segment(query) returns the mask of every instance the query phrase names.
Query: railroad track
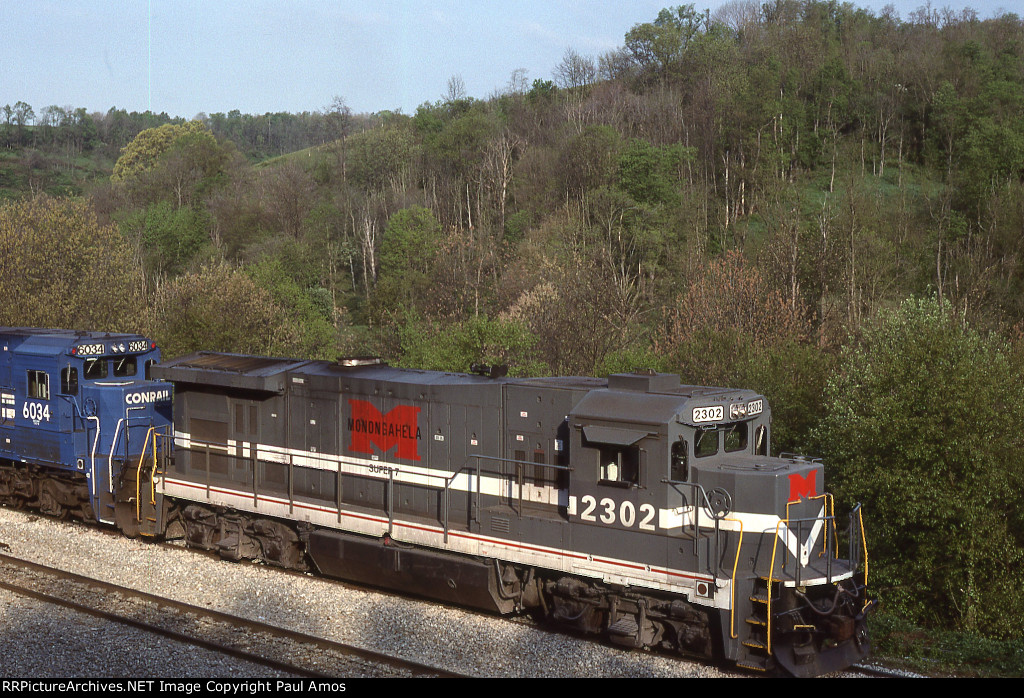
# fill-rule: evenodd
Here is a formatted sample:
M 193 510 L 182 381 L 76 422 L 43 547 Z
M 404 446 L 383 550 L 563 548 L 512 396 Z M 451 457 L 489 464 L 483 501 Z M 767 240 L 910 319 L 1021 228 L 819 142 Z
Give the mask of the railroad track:
M 500 617 L 441 606 L 323 578 L 263 566 L 224 562 L 215 554 L 186 548 L 180 541 L 156 543 L 130 540 L 111 530 L 41 517 L 31 513 L 0 508 L 0 551 L 109 580 L 157 594 L 157 605 L 169 606 L 175 602 L 162 597 L 167 593 L 198 606 L 199 613 L 212 613 L 207 606 L 350 642 L 379 651 L 365 653 L 370 659 L 398 654 L 423 660 L 404 673 L 372 663 L 369 668 L 331 658 L 327 666 L 306 667 L 331 676 L 473 676 L 696 677 L 757 676 L 734 669 L 657 652 L 626 651 L 561 629 L 557 632 L 524 616 Z M 198 625 L 191 615 L 174 627 L 209 640 L 216 639 Z M 16 565 L 0 554 L 0 580 L 10 577 Z M 270 658 L 290 658 L 295 649 L 269 650 Z M 255 635 L 254 631 L 239 627 L 234 635 Z M 303 676 L 290 664 L 286 673 Z M 865 674 L 852 669 L 839 676 Z M 257 655 L 250 644 L 240 648 Z M 120 588 L 90 580 L 104 588 Z M 458 668 L 454 671 L 440 670 L 437 666 Z M 103 571 L 94 572 L 94 561 Z M 4 648 L 0 644 L 0 666 Z M 306 643 L 321 641 L 315 636 Z
M 323 679 L 369 677 L 461 677 L 457 673 L 245 618 L 151 594 L 0 553 L 0 589 L 140 629 L 180 642 L 204 648 L 296 677 Z

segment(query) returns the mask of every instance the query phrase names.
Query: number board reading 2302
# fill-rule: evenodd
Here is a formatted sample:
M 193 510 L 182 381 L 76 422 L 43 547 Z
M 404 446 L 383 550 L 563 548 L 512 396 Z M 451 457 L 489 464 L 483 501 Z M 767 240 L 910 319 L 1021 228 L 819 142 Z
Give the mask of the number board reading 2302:
M 696 423 L 720 421 L 724 419 L 724 406 L 719 405 L 714 406 L 698 407 L 693 409 L 693 422 Z

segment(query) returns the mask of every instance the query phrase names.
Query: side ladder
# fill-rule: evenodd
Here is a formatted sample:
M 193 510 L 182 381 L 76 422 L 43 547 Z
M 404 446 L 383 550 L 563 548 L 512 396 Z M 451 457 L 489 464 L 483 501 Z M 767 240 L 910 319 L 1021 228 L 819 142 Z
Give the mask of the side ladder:
M 736 665 L 749 670 L 765 672 L 773 671 L 777 665 L 771 651 L 771 633 L 770 620 L 772 603 L 779 600 L 778 593 L 780 583 L 767 577 L 758 577 L 753 579 L 751 589 L 747 596 L 748 602 L 748 613 L 745 619 L 745 637 L 741 643 L 741 654 Z
M 156 480 L 164 474 L 161 437 L 165 436 L 158 427 L 150 427 L 147 431 L 145 442 L 138 461 L 134 466 L 128 465 L 123 472 L 115 508 L 116 521 L 119 528 L 129 537 L 143 536 L 152 538 L 162 533 L 162 496 L 157 493 Z

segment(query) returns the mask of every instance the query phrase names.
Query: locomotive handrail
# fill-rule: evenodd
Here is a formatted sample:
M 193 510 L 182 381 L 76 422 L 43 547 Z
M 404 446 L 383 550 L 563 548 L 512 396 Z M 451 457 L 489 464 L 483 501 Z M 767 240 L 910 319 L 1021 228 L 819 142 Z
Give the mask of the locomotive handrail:
M 108 454 L 108 489 L 112 494 L 114 485 L 113 480 L 113 462 L 114 452 L 116 449 L 120 434 L 121 425 L 125 421 L 125 417 L 118 420 L 111 443 L 110 450 Z M 126 456 L 127 454 L 127 442 L 126 444 Z
M 210 480 L 211 476 L 210 461 L 211 450 L 222 452 L 217 454 L 232 460 L 250 460 L 252 464 L 254 488 L 257 475 L 256 465 L 261 461 L 258 445 L 254 448 L 251 460 L 231 451 L 231 447 L 227 444 L 199 439 L 191 436 L 176 435 L 163 435 L 173 441 L 182 452 L 204 454 L 204 472 L 206 476 L 206 490 L 209 498 L 211 485 Z M 445 504 L 442 521 L 446 543 L 448 535 L 448 502 L 450 486 L 455 479 L 466 468 L 464 467 L 450 476 L 425 473 L 421 477 L 443 481 Z M 290 512 L 294 506 L 294 454 L 277 454 L 273 451 L 267 451 L 287 458 L 283 462 L 276 460 L 266 461 L 286 465 L 289 471 L 287 496 Z M 397 469 L 390 469 L 387 479 L 387 494 L 388 534 L 393 533 L 394 479 Z M 332 454 L 305 454 L 302 459 L 340 466 L 343 456 Z M 341 502 L 340 491 L 335 493 L 340 510 Z M 340 467 L 337 487 L 341 487 Z
M 101 427 L 100 420 L 98 415 L 94 415 L 86 418 L 87 421 L 95 420 L 96 424 L 96 432 L 90 456 L 90 468 L 91 494 L 94 499 L 97 495 L 95 477 L 95 472 L 96 452 L 99 440 Z
M 767 653 L 771 655 L 772 631 L 772 616 L 771 609 L 772 595 L 771 591 L 773 583 L 784 581 L 783 577 L 775 578 L 775 563 L 780 540 L 780 527 L 785 526 L 790 532 L 796 524 L 798 541 L 805 523 L 822 521 L 832 531 L 835 559 L 838 559 L 838 529 L 834 512 L 823 516 L 797 519 L 788 519 L 788 502 L 787 505 L 787 519 L 781 519 L 776 523 L 770 564 L 767 577 L 767 615 L 768 621 L 766 647 Z M 861 506 L 859 502 L 848 516 L 847 536 L 849 549 L 848 558 L 850 567 L 849 572 L 853 575 L 858 565 L 858 557 L 855 553 L 856 549 L 855 538 L 853 534 L 855 521 L 859 521 L 860 536 L 863 548 L 865 568 L 864 585 L 867 586 L 867 551 Z M 827 539 L 830 531 L 826 530 L 823 537 L 826 547 L 822 554 L 826 562 L 826 580 L 832 582 L 832 564 L 833 556 L 828 554 Z M 792 582 L 800 587 L 802 580 L 801 566 L 798 559 Z M 780 574 L 785 572 L 786 562 L 784 558 Z M 826 501 L 832 502 L 830 493 Z M 789 552 L 786 547 L 786 559 Z
M 476 474 L 476 484 L 477 490 L 475 494 L 479 497 L 480 477 L 480 460 L 487 460 L 516 465 L 515 474 L 519 507 L 516 512 L 521 519 L 522 513 L 523 494 L 522 471 L 522 466 L 538 466 L 558 472 L 572 472 L 572 467 L 553 464 L 532 462 L 494 456 L 487 456 L 479 454 L 469 454 L 465 460 L 476 459 L 477 463 Z M 452 475 L 452 480 L 466 468 L 466 463 Z M 497 473 L 504 477 L 505 473 Z
M 155 495 L 155 475 L 157 471 L 157 446 L 158 436 L 165 436 L 160 433 L 158 427 L 151 426 L 147 431 L 145 442 L 141 451 L 138 465 L 136 469 L 136 521 L 141 523 L 141 475 L 143 464 L 146 458 L 146 452 L 152 438 L 152 453 L 153 457 L 152 461 L 153 465 L 149 480 L 150 484 L 150 503 L 155 506 L 156 502 Z
M 739 537 L 737 545 L 733 568 L 731 585 L 730 634 L 732 639 L 737 639 L 738 635 L 735 630 L 736 594 L 736 575 L 738 568 L 738 563 L 742 549 L 743 533 L 743 522 L 739 519 L 726 518 L 726 520 L 739 524 Z
M 803 501 L 809 501 L 817 499 L 825 499 L 824 509 L 826 520 L 834 520 L 834 499 L 831 493 L 822 493 L 824 494 L 805 498 Z M 833 547 L 835 554 L 837 560 L 838 558 L 838 539 L 835 526 L 830 526 L 834 539 L 834 543 Z M 791 500 L 786 503 L 786 521 L 790 521 L 789 511 L 791 505 L 799 504 L 802 500 Z M 827 555 L 828 543 L 828 533 L 826 530 L 826 535 L 822 536 L 822 544 L 823 548 L 822 555 Z M 805 521 L 818 521 L 817 517 L 811 518 L 806 517 L 801 519 L 791 519 L 799 524 Z
M 448 542 L 451 488 L 457 478 L 464 474 L 473 475 L 475 482 L 472 491 L 474 498 L 473 507 L 475 511 L 478 507 L 481 482 L 481 461 L 492 461 L 516 465 L 516 472 L 510 475 L 515 478 L 518 491 L 515 498 L 519 505 L 514 508 L 518 516 L 522 517 L 523 505 L 522 466 L 539 466 L 544 469 L 559 472 L 572 472 L 572 467 L 553 464 L 532 462 L 479 454 L 471 454 L 466 457 L 466 461 L 457 471 L 443 475 L 428 473 L 421 474 L 423 478 L 441 480 L 443 490 L 443 508 L 441 521 L 443 529 L 444 542 Z M 174 439 L 180 439 L 183 443 L 178 446 L 184 451 L 205 454 L 206 489 L 209 496 L 210 484 L 210 453 L 213 449 L 224 452 L 224 456 L 231 459 L 238 459 L 243 457 L 230 452 L 228 444 L 206 441 L 189 436 L 185 445 L 186 438 L 175 435 Z M 394 471 L 389 471 L 387 479 L 387 496 L 388 534 L 393 533 Z M 307 454 L 302 457 L 309 460 L 339 465 L 341 456 L 329 454 Z M 286 464 L 289 468 L 288 485 L 288 494 L 289 506 L 293 504 L 294 497 L 292 468 L 294 464 L 292 457 L 289 453 Z M 254 481 L 256 476 L 255 463 L 259 461 L 258 448 L 253 457 L 253 473 Z M 507 477 L 506 473 L 498 472 L 503 477 Z M 470 460 L 475 460 L 475 466 L 470 464 Z
M 700 510 L 710 511 L 711 503 L 705 490 L 701 484 L 664 478 L 660 481 L 674 488 L 686 503 L 686 495 L 675 486 L 682 486 L 687 487 L 692 491 L 691 496 L 692 503 L 688 505 L 694 509 L 694 515 L 688 527 L 684 525 L 681 530 L 688 528 L 692 531 L 694 553 L 697 554 L 700 537 Z M 720 531 L 719 523 L 721 519 L 708 515 L 714 523 L 716 538 L 716 548 L 719 543 L 718 538 Z M 708 570 L 715 573 L 720 572 L 720 566 L 714 570 Z
M 859 525 L 864 567 L 864 586 L 867 587 L 868 583 L 869 563 L 867 546 L 866 541 L 866 534 L 864 526 L 862 505 L 858 502 L 854 507 L 850 514 L 851 518 L 856 515 Z M 850 542 L 850 559 L 853 560 L 853 554 L 854 544 L 852 540 Z M 866 595 L 865 596 L 865 603 L 868 603 Z
M 142 410 L 142 407 L 130 407 L 126 409 L 125 417 L 119 419 L 115 428 L 108 455 L 108 490 L 112 495 L 114 492 L 113 460 L 120 438 L 122 424 L 130 422 L 131 418 L 128 414 L 129 411 L 136 410 Z M 130 429 L 126 428 L 125 432 L 123 460 L 126 464 L 130 455 L 128 451 L 130 435 Z

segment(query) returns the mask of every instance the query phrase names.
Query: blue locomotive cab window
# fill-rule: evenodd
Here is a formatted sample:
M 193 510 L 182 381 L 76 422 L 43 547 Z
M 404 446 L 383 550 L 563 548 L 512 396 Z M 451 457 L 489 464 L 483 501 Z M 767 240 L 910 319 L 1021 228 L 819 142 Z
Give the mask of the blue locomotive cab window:
M 724 448 L 726 452 L 734 452 L 745 451 L 748 446 L 748 426 L 746 422 L 737 422 L 726 426 L 724 438 Z
M 50 399 L 49 379 L 48 374 L 44 371 L 30 370 L 27 372 L 28 386 L 27 394 L 29 398 L 48 400 Z
M 108 371 L 107 361 L 103 359 L 89 359 L 84 362 L 84 378 L 88 380 L 107 379 Z
M 78 378 L 78 369 L 74 367 L 68 366 L 63 369 L 61 373 L 61 394 L 68 395 L 77 395 L 79 383 Z
M 135 376 L 137 372 L 137 361 L 135 356 L 124 356 L 114 360 L 114 377 L 128 377 Z

